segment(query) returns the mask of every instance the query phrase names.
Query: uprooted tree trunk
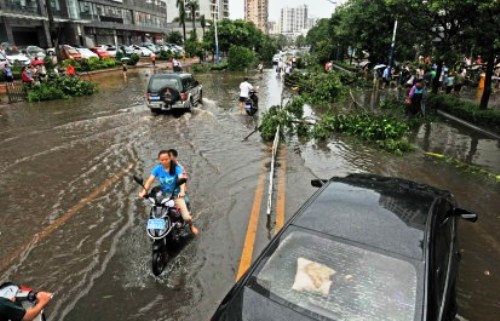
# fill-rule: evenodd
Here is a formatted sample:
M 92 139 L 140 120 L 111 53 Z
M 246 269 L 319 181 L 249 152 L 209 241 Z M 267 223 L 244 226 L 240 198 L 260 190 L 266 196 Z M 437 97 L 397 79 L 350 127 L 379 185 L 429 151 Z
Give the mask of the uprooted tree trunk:
M 481 99 L 479 107 L 479 109 L 483 110 L 487 109 L 491 93 L 491 89 L 492 79 L 494 67 L 494 61 L 495 57 L 494 44 L 491 44 L 491 45 L 488 51 L 487 62 L 486 72 L 485 76 L 484 89 Z

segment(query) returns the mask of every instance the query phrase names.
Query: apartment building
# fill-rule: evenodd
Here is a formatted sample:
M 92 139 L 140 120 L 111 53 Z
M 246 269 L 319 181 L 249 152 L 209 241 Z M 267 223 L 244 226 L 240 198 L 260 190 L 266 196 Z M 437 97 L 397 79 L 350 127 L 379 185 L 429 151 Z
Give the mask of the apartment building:
M 293 8 L 287 7 L 281 9 L 281 15 L 280 19 L 281 29 L 281 33 L 287 35 L 294 36 L 302 33 L 309 28 L 308 11 L 307 5 L 303 5 L 298 7 Z
M 38 45 L 44 47 L 52 46 L 52 39 L 59 38 L 59 43 L 76 44 L 91 46 L 99 44 L 125 44 L 159 40 L 167 30 L 167 11 L 175 8 L 168 8 L 166 0 L 0 0 L 0 42 L 6 41 L 19 46 L 26 45 Z M 51 31 L 49 18 L 52 14 L 53 26 Z
M 268 31 L 268 0 L 245 0 L 245 20 L 253 22 L 257 27 L 265 33 L 269 32 Z
M 203 14 L 207 20 L 214 20 L 214 15 L 218 19 L 229 18 L 229 0 L 198 0 L 199 9 L 196 12 L 196 17 L 198 18 Z M 177 9 L 176 4 L 177 0 L 166 0 L 169 9 L 167 13 L 167 17 L 169 22 L 170 22 L 179 16 L 178 7 Z M 189 13 L 188 14 L 188 20 L 191 20 Z

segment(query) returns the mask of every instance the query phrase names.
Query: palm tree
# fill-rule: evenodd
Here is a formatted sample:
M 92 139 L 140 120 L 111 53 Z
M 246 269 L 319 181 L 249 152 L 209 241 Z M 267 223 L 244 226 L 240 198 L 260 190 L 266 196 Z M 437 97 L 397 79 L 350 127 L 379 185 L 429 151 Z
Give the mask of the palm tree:
M 185 22 L 186 14 L 184 4 L 185 4 L 185 0 L 177 0 L 176 3 L 176 5 L 179 10 L 179 21 L 183 28 L 183 37 L 184 43 L 186 40 L 186 31 Z
M 188 0 L 186 4 L 186 8 L 188 9 L 191 15 L 193 27 L 193 30 L 196 30 L 195 23 L 196 16 L 196 12 L 199 8 L 199 5 L 197 0 Z
M 204 39 L 206 24 L 206 20 L 204 15 L 201 15 L 200 18 L 200 26 L 201 24 L 203 38 L 201 39 Z

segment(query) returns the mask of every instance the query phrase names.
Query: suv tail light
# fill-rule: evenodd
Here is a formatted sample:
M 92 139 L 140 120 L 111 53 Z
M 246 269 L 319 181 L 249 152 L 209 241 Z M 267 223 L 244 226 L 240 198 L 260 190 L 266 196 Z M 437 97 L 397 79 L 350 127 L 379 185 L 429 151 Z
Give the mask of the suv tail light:
M 180 96 L 182 101 L 186 101 L 187 99 L 187 95 L 188 97 L 187 93 L 183 92 L 185 93 L 180 93 Z

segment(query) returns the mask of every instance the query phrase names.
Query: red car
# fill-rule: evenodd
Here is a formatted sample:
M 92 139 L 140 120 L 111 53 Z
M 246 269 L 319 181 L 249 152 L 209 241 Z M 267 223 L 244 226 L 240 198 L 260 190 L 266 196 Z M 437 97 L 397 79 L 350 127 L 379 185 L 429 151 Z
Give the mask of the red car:
M 106 58 L 110 58 L 112 57 L 110 53 L 104 49 L 100 47 L 95 47 L 91 49 L 91 51 L 97 54 L 100 59 Z

